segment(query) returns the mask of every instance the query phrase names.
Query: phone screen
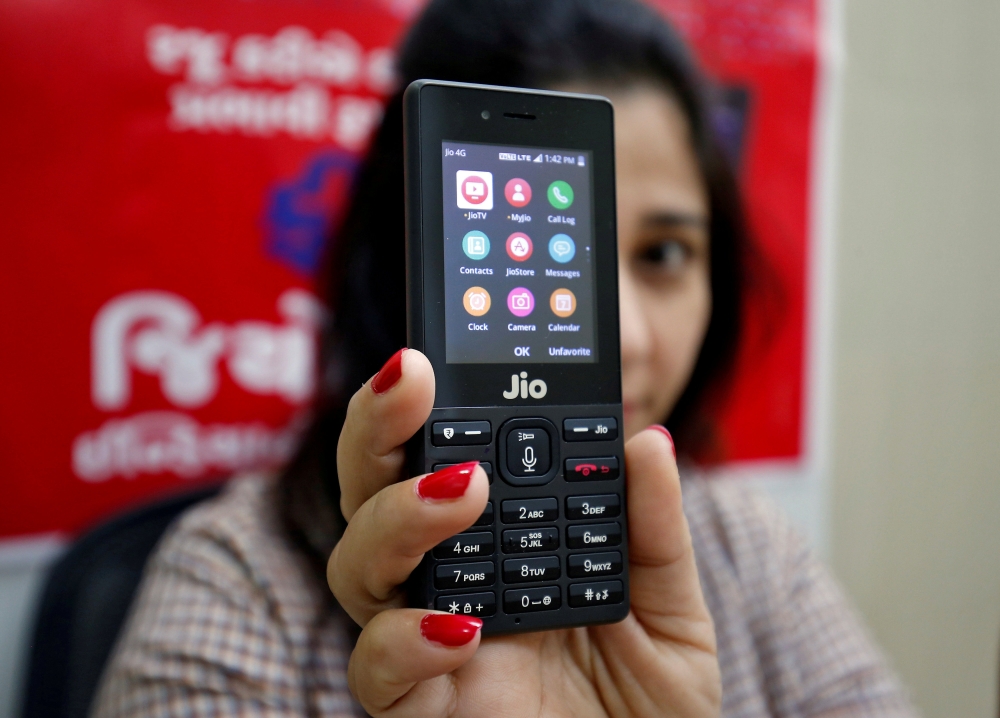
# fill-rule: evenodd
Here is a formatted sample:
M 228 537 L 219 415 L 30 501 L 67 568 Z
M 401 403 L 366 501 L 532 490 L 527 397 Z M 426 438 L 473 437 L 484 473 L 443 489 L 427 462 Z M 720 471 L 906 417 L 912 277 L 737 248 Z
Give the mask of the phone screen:
M 592 363 L 597 361 L 593 256 L 592 154 L 588 151 L 503 146 L 446 141 L 442 143 L 446 362 L 453 364 L 510 363 Z

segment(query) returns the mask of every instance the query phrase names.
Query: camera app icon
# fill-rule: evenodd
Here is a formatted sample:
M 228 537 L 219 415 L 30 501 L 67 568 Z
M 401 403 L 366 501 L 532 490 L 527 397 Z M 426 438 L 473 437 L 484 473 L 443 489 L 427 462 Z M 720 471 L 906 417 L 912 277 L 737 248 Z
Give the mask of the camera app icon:
M 470 315 L 478 317 L 484 315 L 489 311 L 491 304 L 491 299 L 489 293 L 482 287 L 475 286 L 468 289 L 465 293 L 463 299 L 463 304 L 465 309 Z
M 512 314 L 518 317 L 525 317 L 531 314 L 535 307 L 535 300 L 533 294 L 527 289 L 523 287 L 516 287 L 509 292 L 507 300 L 508 308 Z

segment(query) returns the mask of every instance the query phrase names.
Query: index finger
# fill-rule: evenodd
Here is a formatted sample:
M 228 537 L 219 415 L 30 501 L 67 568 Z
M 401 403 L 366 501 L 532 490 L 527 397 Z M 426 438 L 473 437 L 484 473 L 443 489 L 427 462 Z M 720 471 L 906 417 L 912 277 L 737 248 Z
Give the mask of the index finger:
M 357 391 L 350 401 L 337 449 L 337 468 L 341 491 L 341 510 L 348 522 L 361 505 L 383 488 L 403 478 L 405 460 L 404 443 L 420 429 L 430 414 L 435 396 L 435 383 L 433 369 L 426 357 L 418 350 L 402 349 L 389 360 L 380 372 Z

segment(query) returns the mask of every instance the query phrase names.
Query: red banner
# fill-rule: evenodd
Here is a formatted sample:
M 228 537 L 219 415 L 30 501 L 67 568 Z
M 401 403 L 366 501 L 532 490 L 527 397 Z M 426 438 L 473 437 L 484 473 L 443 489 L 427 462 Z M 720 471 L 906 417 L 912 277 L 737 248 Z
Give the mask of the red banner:
M 722 86 L 727 103 L 716 124 L 736 156 L 754 238 L 768 265 L 771 286 L 753 286 L 746 311 L 747 337 L 734 385 L 721 414 L 722 432 L 729 460 L 796 459 L 802 455 L 805 438 L 808 330 L 807 325 L 810 207 L 817 86 L 820 68 L 818 0 L 656 0 L 696 49 L 703 65 Z
M 279 464 L 292 450 L 313 390 L 314 332 L 325 311 L 313 294 L 311 277 L 329 228 L 342 210 L 351 179 L 392 84 L 393 48 L 419 1 L 361 0 L 332 4 L 221 0 L 185 5 L 147 0 L 15 2 L 0 10 L 0 199 L 4 220 L 4 260 L 0 267 L 0 469 L 5 493 L 0 508 L 0 536 L 75 531 L 136 500 L 243 468 Z M 810 145 L 817 60 L 813 1 L 701 2 L 662 1 L 727 91 L 719 126 L 740 162 L 758 238 L 781 277 L 788 303 L 766 352 L 746 355 L 724 422 L 733 458 L 796 457 L 801 452 Z

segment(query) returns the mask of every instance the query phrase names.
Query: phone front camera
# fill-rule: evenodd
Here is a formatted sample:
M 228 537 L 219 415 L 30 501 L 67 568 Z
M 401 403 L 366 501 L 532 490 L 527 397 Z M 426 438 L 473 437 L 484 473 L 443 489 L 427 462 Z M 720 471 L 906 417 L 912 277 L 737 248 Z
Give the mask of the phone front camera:
M 488 120 L 490 117 L 490 112 L 486 110 L 482 111 L 481 115 L 484 120 Z

